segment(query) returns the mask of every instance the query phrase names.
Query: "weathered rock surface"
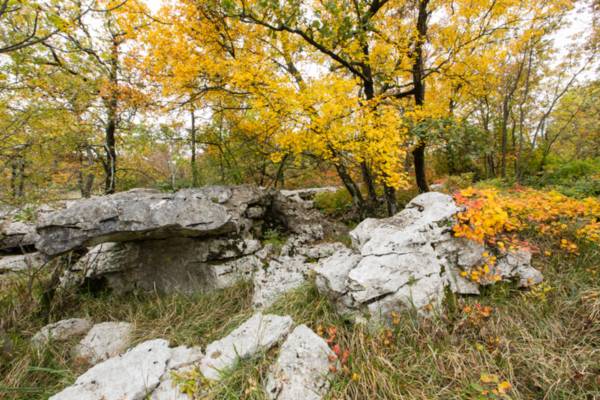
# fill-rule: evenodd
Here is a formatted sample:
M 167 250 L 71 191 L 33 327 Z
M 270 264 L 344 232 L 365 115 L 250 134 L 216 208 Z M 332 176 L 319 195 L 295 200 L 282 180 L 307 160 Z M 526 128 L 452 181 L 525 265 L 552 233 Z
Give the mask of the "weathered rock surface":
M 306 280 L 306 275 L 310 267 L 304 256 L 297 256 L 293 257 L 286 256 L 271 260 L 267 267 L 258 269 L 255 275 L 254 280 L 253 306 L 258 309 L 263 309 L 268 307 L 274 303 L 281 295 L 302 285 Z
M 275 400 L 318 400 L 324 397 L 329 389 L 330 359 L 334 354 L 325 341 L 305 325 L 300 325 L 290 334 L 282 346 L 278 358 L 270 370 L 265 387 L 268 398 Z
M 55 323 L 47 325 L 34 335 L 31 340 L 35 346 L 41 346 L 51 341 L 65 341 L 73 337 L 85 335 L 92 327 L 92 322 L 86 319 L 76 318 L 59 321 Z
M 274 196 L 271 211 L 279 219 L 279 223 L 287 229 L 291 233 L 302 236 L 308 240 L 319 240 L 323 238 L 325 234 L 324 226 L 322 224 L 323 215 L 313 208 L 313 202 L 307 199 L 312 197 L 303 197 L 299 191 L 281 191 Z
M 93 365 L 123 353 L 130 346 L 132 337 L 133 325 L 126 322 L 105 322 L 94 325 L 87 334 L 73 350 L 73 354 L 76 359 L 87 363 Z
M 225 337 L 212 343 L 207 346 L 204 358 L 200 361 L 200 370 L 205 377 L 212 380 L 219 380 L 222 372 L 227 370 L 234 366 L 237 360 L 249 357 L 260 352 L 267 350 L 276 344 L 281 340 L 290 332 L 293 322 L 290 316 L 265 315 L 257 313 L 248 320 Z
M 519 287 L 527 287 L 541 283 L 543 280 L 543 276 L 541 272 L 531 266 L 531 253 L 525 250 L 520 250 L 513 252 L 509 252 L 504 258 L 500 259 L 495 267 L 496 273 L 506 278 L 511 278 L 516 277 L 519 279 L 518 283 Z
M 345 248 L 342 244 L 334 243 L 307 244 L 303 238 L 293 237 L 282 248 L 281 255 L 272 259 L 265 267 L 257 269 L 254 278 L 253 306 L 257 309 L 267 308 L 277 301 L 282 295 L 299 287 L 306 282 L 310 271 L 315 268 L 319 260 L 330 256 L 337 251 Z
M 45 258 L 38 253 L 27 253 L 29 254 L 17 255 L 6 256 L 0 258 L 0 274 L 8 273 L 21 272 L 38 269 L 43 266 L 45 262 Z
M 453 237 L 452 230 L 456 214 L 461 210 L 448 195 L 430 192 L 419 196 L 412 200 L 403 211 L 388 219 L 366 219 L 350 233 L 355 252 L 341 251 L 322 261 L 316 270 L 316 280 L 319 290 L 335 301 L 340 311 L 358 314 L 365 312 L 375 318 L 388 316 L 391 311 L 412 308 L 422 311 L 441 304 L 446 286 L 457 293 L 470 294 L 479 294 L 478 284 L 467 280 L 461 276 L 460 271 L 468 271 L 483 264 L 485 248 L 481 244 Z M 498 260 L 497 271 L 506 280 L 517 276 L 522 284 L 540 282 L 541 274 L 529 265 L 530 258 L 523 254 L 518 257 L 510 254 Z
M 71 250 L 76 250 L 73 264 L 69 265 L 60 280 L 62 289 L 85 285 L 94 290 L 109 288 L 114 292 L 149 291 L 195 293 L 230 287 L 241 280 L 253 280 L 257 271 L 257 305 L 269 305 L 285 289 L 296 287 L 306 280 L 307 264 L 334 253 L 336 245 L 311 246 L 324 237 L 323 216 L 313 208 L 312 198 L 318 193 L 335 190 L 333 187 L 279 192 L 247 186 L 213 186 L 168 193 L 147 189 L 137 189 L 117 194 L 67 202 L 59 208 L 38 209 L 36 246 L 47 260 Z M 274 229 L 281 229 L 291 236 L 281 251 L 273 266 L 292 263 L 288 270 L 293 271 L 286 276 L 273 268 L 261 269 L 269 264 L 275 254 L 272 248 L 261 246 L 264 226 Z M 300 257 L 304 257 L 307 263 L 302 263 Z
M 172 356 L 168 363 L 166 372 L 162 377 L 158 386 L 152 393 L 150 400 L 191 400 L 191 397 L 181 391 L 173 377 L 174 374 L 182 375 L 193 370 L 196 366 L 194 364 L 201 360 L 203 356 L 201 349 L 197 347 L 190 348 L 185 346 L 182 346 L 172 349 Z
M 253 225 L 252 220 L 262 218 L 271 201 L 271 196 L 268 192 L 248 186 L 227 187 L 213 186 L 196 189 L 186 189 L 173 193 L 163 193 L 159 191 L 147 189 L 137 189 L 112 195 L 81 200 L 71 203 L 66 209 L 43 215 L 38 219 L 37 230 L 40 237 L 35 246 L 42 252 L 49 255 L 56 255 L 76 248 L 89 247 L 102 243 L 149 239 L 161 239 L 171 237 L 204 237 L 251 231 Z
M 13 221 L 11 217 L 7 217 L 5 220 L 0 219 L 0 252 L 21 254 L 26 249 L 33 247 L 38 239 L 35 224 L 18 221 Z
M 61 286 L 66 287 L 78 286 L 86 281 L 101 281 L 103 285 L 118 293 L 126 292 L 134 290 L 189 293 L 205 292 L 231 286 L 241 280 L 251 280 L 254 272 L 262 263 L 253 253 L 260 249 L 260 241 L 248 239 L 221 239 L 169 238 L 169 239 L 100 244 L 93 248 L 65 273 L 61 279 Z
M 159 384 L 161 379 L 167 371 L 169 362 L 173 354 L 173 349 L 169 348 L 169 343 L 165 340 L 157 339 L 142 343 L 120 356 L 111 358 L 94 366 L 78 378 L 74 384 L 49 399 L 54 400 L 144 400 Z
M 176 381 L 171 374 L 185 374 L 193 370 L 194 366 L 188 366 L 175 370 L 167 371 L 159 385 L 152 393 L 149 400 L 192 400 L 192 397 L 184 393 L 182 393 Z
M 323 193 L 334 193 L 340 189 L 339 187 L 332 186 L 328 187 L 308 188 L 297 189 L 295 190 L 280 190 L 281 195 L 287 198 L 296 202 L 312 202 L 316 195 Z M 309 206 L 312 207 L 312 203 L 309 203 Z

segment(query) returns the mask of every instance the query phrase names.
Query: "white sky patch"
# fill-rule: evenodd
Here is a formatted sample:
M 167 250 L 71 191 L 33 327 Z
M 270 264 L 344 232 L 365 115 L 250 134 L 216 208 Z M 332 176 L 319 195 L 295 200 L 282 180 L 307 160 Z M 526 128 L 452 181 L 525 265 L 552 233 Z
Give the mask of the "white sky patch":
M 163 2 L 163 0 L 145 0 L 146 3 L 152 12 L 155 13 L 159 10 Z

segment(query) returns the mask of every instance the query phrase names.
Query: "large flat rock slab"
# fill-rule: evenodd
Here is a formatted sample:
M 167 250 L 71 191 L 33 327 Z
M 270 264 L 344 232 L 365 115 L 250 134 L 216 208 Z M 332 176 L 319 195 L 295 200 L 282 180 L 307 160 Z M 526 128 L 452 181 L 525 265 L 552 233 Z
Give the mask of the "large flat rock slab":
M 166 193 L 149 189 L 137 189 L 112 195 L 74 201 L 65 209 L 39 216 L 37 231 L 40 237 L 35 246 L 46 255 L 57 255 L 80 247 L 89 247 L 106 242 L 118 242 L 147 239 L 158 239 L 170 237 L 202 237 L 220 235 L 249 230 L 252 225 L 251 219 L 261 219 L 270 201 L 270 196 L 266 191 L 249 186 L 226 187 L 220 186 L 211 186 L 197 189 L 186 189 L 173 193 Z

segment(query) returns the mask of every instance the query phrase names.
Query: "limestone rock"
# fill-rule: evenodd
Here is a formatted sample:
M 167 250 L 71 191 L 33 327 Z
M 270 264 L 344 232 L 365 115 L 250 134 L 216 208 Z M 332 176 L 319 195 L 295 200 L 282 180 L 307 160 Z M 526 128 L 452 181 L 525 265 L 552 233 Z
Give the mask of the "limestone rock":
M 56 255 L 77 248 L 88 247 L 107 242 L 118 242 L 135 240 L 162 239 L 169 237 L 203 237 L 250 231 L 253 224 L 251 220 L 261 218 L 266 206 L 270 203 L 270 195 L 265 191 L 247 186 L 229 187 L 214 186 L 197 189 L 186 189 L 173 193 L 163 193 L 157 190 L 137 189 L 112 195 L 80 200 L 72 203 L 66 209 L 43 215 L 38 219 L 37 230 L 40 237 L 36 245 L 39 250 L 48 255 Z
M 321 293 L 327 293 L 334 301 L 345 295 L 348 291 L 346 284 L 350 271 L 354 269 L 361 259 L 360 255 L 356 254 L 349 249 L 344 249 L 338 251 L 329 257 L 321 261 L 315 269 L 316 278 L 315 281 L 317 287 Z
M 196 347 L 191 348 L 184 346 L 180 346 L 172 349 L 172 353 L 165 373 L 162 377 L 159 385 L 152 393 L 150 400 L 191 400 L 190 396 L 181 392 L 173 378 L 173 374 L 185 374 L 197 367 L 193 364 L 202 360 L 203 354 L 200 348 Z
M 31 223 L 19 221 L 14 221 L 11 217 L 7 217 L 4 220 L 0 219 L 0 252 L 19 254 L 23 252 L 24 249 L 28 249 L 33 247 L 38 239 L 38 236 L 35 225 Z
M 505 257 L 499 260 L 496 266 L 497 273 L 506 278 L 518 277 L 519 280 L 518 287 L 527 287 L 541 283 L 543 279 L 542 273 L 531 266 L 531 253 L 525 250 L 509 251 Z
M 158 339 L 142 343 L 122 355 L 111 358 L 94 366 L 78 378 L 74 384 L 49 399 L 52 400 L 144 400 L 159 384 L 160 380 L 165 374 L 172 352 L 166 340 Z
M 152 393 L 149 400 L 192 400 L 192 398 L 186 394 L 182 393 L 176 382 L 173 378 L 172 374 L 184 374 L 190 372 L 195 368 L 192 366 L 187 366 L 176 370 L 171 370 L 166 373 L 158 386 Z
M 446 287 L 457 293 L 466 294 L 479 294 L 479 285 L 463 278 L 460 273 L 484 264 L 484 246 L 475 242 L 454 237 L 452 231 L 456 214 L 461 210 L 448 195 L 430 192 L 416 197 L 399 213 L 388 219 L 366 219 L 350 233 L 355 252 L 337 253 L 321 262 L 315 271 L 317 285 L 320 291 L 336 302 L 338 310 L 358 315 L 365 312 L 376 319 L 388 316 L 390 312 L 405 309 L 415 309 L 422 313 L 441 305 Z M 538 283 L 542 279 L 541 274 L 530 266 L 530 253 L 524 252 L 517 254 L 509 254 L 498 259 L 497 272 L 506 279 L 517 277 L 523 287 L 526 283 Z
M 322 224 L 323 216 L 320 212 L 313 208 L 313 203 L 302 199 L 299 195 L 286 196 L 284 191 L 276 194 L 273 200 L 272 207 L 273 215 L 279 219 L 279 223 L 283 226 L 290 232 L 296 235 L 302 235 L 313 241 L 322 239 L 324 235 L 324 228 Z
M 285 293 L 301 286 L 306 280 L 306 275 L 311 265 L 304 262 L 307 260 L 301 256 L 291 257 L 286 256 L 271 260 L 267 267 L 258 269 L 255 275 L 254 280 L 253 306 L 257 309 L 263 309 L 268 307 L 274 303 L 279 297 Z
M 323 193 L 334 193 L 341 188 L 331 186 L 329 187 L 307 188 L 292 190 L 280 190 L 281 195 L 290 199 L 297 202 L 309 202 L 313 200 L 316 195 Z
M 105 322 L 94 325 L 83 339 L 73 350 L 75 358 L 92 365 L 123 353 L 129 346 L 131 342 L 133 329 L 133 325 L 126 322 Z
M 61 287 L 71 287 L 80 285 L 85 281 L 102 280 L 103 284 L 114 291 L 120 293 L 136 290 L 149 291 L 158 291 L 164 293 L 189 293 L 208 292 L 212 290 L 229 287 L 241 280 L 251 280 L 255 270 L 262 265 L 261 260 L 251 254 L 259 249 L 260 244 L 255 240 L 233 239 L 219 239 L 172 238 L 168 239 L 115 243 L 105 243 L 95 246 L 61 277 Z
M 300 325 L 290 334 L 282 346 L 278 358 L 269 373 L 265 387 L 268 398 L 274 400 L 320 400 L 326 395 L 329 388 L 329 369 L 330 365 L 329 358 L 334 354 L 325 341 L 305 325 Z
M 289 333 L 293 323 L 292 319 L 288 316 L 264 315 L 260 313 L 256 313 L 248 320 L 225 337 L 208 345 L 206 349 L 206 354 L 200 363 L 200 370 L 205 377 L 212 380 L 219 380 L 221 372 L 225 371 L 231 368 L 235 363 L 239 359 L 250 357 L 259 352 L 267 350 L 273 346 Z
M 335 242 L 333 243 L 323 243 L 311 244 L 297 247 L 295 250 L 296 253 L 305 257 L 306 257 L 309 262 L 316 262 L 324 258 L 332 256 L 335 252 L 347 250 L 346 246 L 340 243 Z
M 44 257 L 38 253 L 27 253 L 29 254 L 6 256 L 0 258 L 0 274 L 6 273 L 17 272 L 22 272 L 31 270 L 35 270 L 40 268 L 44 265 L 45 261 Z
M 86 319 L 76 318 L 59 321 L 55 323 L 47 325 L 34 335 L 31 340 L 35 346 L 41 346 L 51 341 L 65 341 L 73 337 L 86 334 L 92 328 L 92 322 Z

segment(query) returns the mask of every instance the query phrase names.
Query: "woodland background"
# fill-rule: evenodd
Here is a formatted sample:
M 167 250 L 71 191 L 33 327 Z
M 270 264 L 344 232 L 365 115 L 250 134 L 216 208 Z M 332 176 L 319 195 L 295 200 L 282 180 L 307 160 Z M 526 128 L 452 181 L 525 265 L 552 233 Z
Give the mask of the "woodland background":
M 106 193 L 150 185 L 167 190 L 216 183 L 233 184 L 250 183 L 270 187 L 345 186 L 349 201 L 365 214 L 384 206 L 390 214 L 397 210 L 398 191 L 426 191 L 430 182 L 468 185 L 479 180 L 553 187 L 579 197 L 600 194 L 599 83 L 597 79 L 598 9 L 597 1 L 488 0 L 331 0 L 327 1 L 181 0 L 149 5 L 140 0 L 1 0 L 0 13 L 0 201 L 11 205 Z

